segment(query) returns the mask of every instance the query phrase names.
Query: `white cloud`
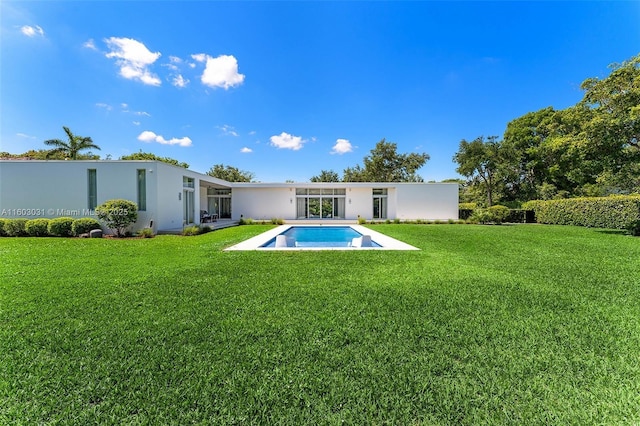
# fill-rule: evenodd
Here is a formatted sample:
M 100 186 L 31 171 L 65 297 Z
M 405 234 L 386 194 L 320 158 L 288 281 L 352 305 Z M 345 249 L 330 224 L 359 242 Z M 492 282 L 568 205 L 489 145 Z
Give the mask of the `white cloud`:
M 301 149 L 306 141 L 300 137 L 291 135 L 283 131 L 280 135 L 275 135 L 270 137 L 271 145 L 276 147 L 279 149 L 286 149 L 297 150 Z
M 181 63 L 183 62 L 181 58 L 174 56 L 169 56 L 169 60 L 173 63 Z
M 353 151 L 353 147 L 349 140 L 345 139 L 337 139 L 335 144 L 332 148 L 331 154 L 339 154 L 341 155 Z
M 37 139 L 35 138 L 37 137 L 33 136 L 23 133 L 18 133 L 15 135 L 21 138 L 32 139 Z
M 97 48 L 93 39 L 89 39 L 89 40 L 84 43 L 83 42 L 83 47 L 93 50 L 96 50 L 97 52 Z
M 222 131 L 224 135 L 227 135 L 237 137 L 239 136 L 237 132 L 235 131 L 234 127 L 230 126 L 225 124 L 226 125 L 220 126 L 218 126 L 216 127 Z
M 202 84 L 213 88 L 220 87 L 226 89 L 237 86 L 243 83 L 245 75 L 238 73 L 238 63 L 236 57 L 229 55 L 221 55 L 215 58 L 205 54 L 195 54 L 191 56 L 196 62 L 206 63 L 204 72 L 201 77 Z
M 195 54 L 191 55 L 192 59 L 193 59 L 198 62 L 205 62 L 207 58 L 207 55 L 200 53 L 202 54 Z
M 178 138 L 174 138 L 167 140 L 162 136 L 158 135 L 151 131 L 143 131 L 138 137 L 137 139 L 143 142 L 151 143 L 155 142 L 166 145 L 178 145 L 183 147 L 187 147 L 192 145 L 191 139 L 187 137 Z
M 247 147 L 243 147 L 240 152 L 243 153 L 252 153 L 253 151 L 252 149 Z
M 133 121 L 132 123 L 137 126 L 139 126 L 141 123 L 138 121 Z
M 159 52 L 150 52 L 144 44 L 134 39 L 112 37 L 104 40 L 111 51 L 105 55 L 108 58 L 115 58 L 117 63 L 120 68 L 120 75 L 125 78 L 139 81 L 145 84 L 150 85 L 157 86 L 161 85 L 161 80 L 149 70 L 149 66 L 153 64 L 161 55 Z
M 44 30 L 39 26 L 33 26 L 25 25 L 20 28 L 21 32 L 26 36 L 31 37 L 40 36 L 44 37 Z
M 95 106 L 99 108 L 105 109 L 107 111 L 111 111 L 112 109 L 111 105 L 104 103 L 96 103 Z
M 182 75 L 179 74 L 173 78 L 172 83 L 175 87 L 182 88 L 186 87 L 189 83 L 189 80 L 184 78 Z

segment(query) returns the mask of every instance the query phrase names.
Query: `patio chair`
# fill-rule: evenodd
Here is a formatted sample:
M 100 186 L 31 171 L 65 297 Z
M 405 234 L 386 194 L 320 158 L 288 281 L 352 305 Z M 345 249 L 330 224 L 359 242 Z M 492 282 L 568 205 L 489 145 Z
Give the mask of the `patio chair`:
M 201 210 L 200 213 L 200 221 L 201 223 L 205 223 L 212 222 L 212 216 L 205 210 Z

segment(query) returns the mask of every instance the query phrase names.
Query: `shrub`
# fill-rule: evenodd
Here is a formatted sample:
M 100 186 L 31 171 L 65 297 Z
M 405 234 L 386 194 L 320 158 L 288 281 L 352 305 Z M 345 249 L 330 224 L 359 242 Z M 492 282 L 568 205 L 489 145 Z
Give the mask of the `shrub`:
M 182 232 L 183 237 L 184 236 L 191 236 L 200 235 L 202 232 L 202 228 L 196 225 L 192 225 L 194 226 L 189 226 L 184 228 Z
M 128 227 L 137 221 L 137 204 L 131 201 L 122 199 L 113 199 L 105 202 L 96 208 L 95 211 L 98 218 L 103 221 L 108 228 L 114 231 L 117 237 L 121 237 L 125 236 Z
M 469 218 L 478 207 L 477 203 L 459 203 L 458 207 L 459 209 L 459 218 L 463 220 L 469 219 Z
M 523 205 L 524 209 L 534 211 L 538 223 L 619 229 L 627 229 L 635 221 L 640 219 L 640 196 L 612 196 L 608 197 L 580 198 L 553 200 L 536 200 L 528 202 Z
M 633 237 L 634 236 L 640 236 L 640 219 L 631 222 L 628 224 L 627 229 Z
M 42 218 L 27 220 L 25 224 L 24 230 L 29 236 L 40 237 L 49 236 L 48 229 L 50 219 Z
M 137 236 L 144 238 L 153 238 L 155 235 L 152 228 L 148 228 L 149 227 L 141 229 L 137 232 Z
M 521 209 L 510 209 L 508 215 L 504 221 L 504 222 L 513 223 L 525 223 L 526 221 L 526 212 L 528 211 Z
M 366 219 L 360 216 L 358 216 L 358 223 L 359 225 L 363 225 L 366 224 Z
M 9 220 L 10 219 L 0 218 L 0 237 L 6 237 L 7 235 L 6 231 L 5 230 L 5 225 Z
M 254 222 L 252 218 L 241 218 L 239 222 L 239 225 L 252 225 Z
M 278 218 L 272 218 L 271 220 L 271 224 L 278 225 L 283 225 L 284 223 L 284 219 Z
M 395 218 L 393 221 L 394 224 L 399 224 L 401 223 L 399 218 Z
M 19 237 L 27 235 L 25 228 L 26 222 L 29 220 L 20 218 L 18 219 L 9 219 L 4 225 L 4 229 L 7 236 L 12 237 Z
M 478 223 L 485 224 L 493 222 L 493 216 L 491 212 L 487 209 L 475 209 L 472 215 L 467 219 L 472 223 Z
M 492 221 L 498 224 L 503 223 L 509 215 L 509 208 L 505 206 L 499 205 L 495 205 L 488 208 L 488 210 L 492 217 Z
M 72 235 L 77 236 L 88 233 L 92 230 L 97 229 L 101 229 L 100 223 L 96 220 L 92 218 L 80 218 L 74 220 L 71 227 Z
M 61 217 L 53 219 L 49 220 L 48 232 L 51 236 L 68 237 L 73 235 L 72 227 L 74 219 L 70 217 Z

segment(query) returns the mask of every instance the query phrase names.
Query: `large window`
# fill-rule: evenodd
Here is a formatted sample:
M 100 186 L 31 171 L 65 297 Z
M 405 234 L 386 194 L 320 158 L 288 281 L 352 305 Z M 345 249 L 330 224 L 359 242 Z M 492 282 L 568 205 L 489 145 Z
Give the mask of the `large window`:
M 341 219 L 345 217 L 345 200 L 346 190 L 343 188 L 296 188 L 296 197 L 297 217 L 300 219 L 312 218 L 321 219 L 328 219 L 332 218 Z
M 387 202 L 388 190 L 385 188 L 377 189 L 373 188 L 373 219 L 387 219 Z
M 184 212 L 183 219 L 185 224 L 194 223 L 195 215 L 195 201 L 194 188 L 195 184 L 194 178 L 183 176 L 183 204 Z
M 146 169 L 137 169 L 137 202 L 139 211 L 146 211 Z
M 97 207 L 97 169 L 88 169 L 88 209 L 93 210 Z
M 210 215 L 217 215 L 218 218 L 225 219 L 231 219 L 231 188 L 207 188 L 207 210 Z

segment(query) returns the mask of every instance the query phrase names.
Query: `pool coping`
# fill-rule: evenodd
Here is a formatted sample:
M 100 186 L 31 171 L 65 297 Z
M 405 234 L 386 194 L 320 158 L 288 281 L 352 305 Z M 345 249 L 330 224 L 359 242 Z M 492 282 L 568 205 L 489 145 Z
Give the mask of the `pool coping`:
M 386 235 L 360 225 L 351 224 L 347 225 L 343 224 L 306 224 L 302 225 L 290 224 L 285 224 L 265 232 L 234 245 L 223 250 L 226 251 L 248 251 L 252 250 L 261 251 L 301 251 L 336 250 L 340 251 L 367 250 L 420 250 L 420 249 Z M 276 247 L 260 247 L 275 237 L 293 226 L 318 227 L 340 227 L 349 226 L 358 232 L 363 235 L 370 235 L 373 241 L 381 245 L 383 247 Z

